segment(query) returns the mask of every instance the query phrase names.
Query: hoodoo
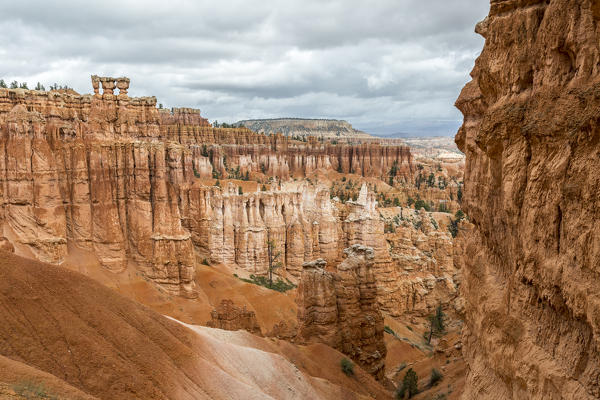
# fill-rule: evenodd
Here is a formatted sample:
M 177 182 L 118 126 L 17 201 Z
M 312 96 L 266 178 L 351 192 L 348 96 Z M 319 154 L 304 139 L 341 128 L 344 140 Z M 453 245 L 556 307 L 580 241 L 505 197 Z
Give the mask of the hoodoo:
M 408 147 L 375 145 L 334 145 L 317 141 L 297 142 L 280 135 L 268 136 L 257 134 L 245 128 L 232 129 L 212 128 L 196 109 L 182 108 L 167 111 L 157 108 L 155 97 L 128 97 L 129 79 L 92 76 L 93 95 L 85 95 L 0 88 L 0 154 L 0 174 L 1 192 L 0 225 L 4 235 L 18 254 L 57 264 L 65 260 L 73 246 L 92 252 L 103 266 L 112 271 L 122 271 L 128 263 L 134 263 L 146 276 L 175 294 L 194 297 L 194 270 L 197 255 L 212 258 L 217 262 L 234 263 L 253 272 L 264 272 L 266 268 L 266 236 L 270 233 L 284 254 L 283 260 L 291 275 L 299 275 L 302 262 L 322 256 L 331 262 L 339 260 L 347 242 L 327 189 L 303 188 L 279 190 L 274 183 L 271 190 L 239 194 L 237 188 L 195 185 L 195 180 L 234 174 L 261 173 L 268 177 L 302 176 L 317 168 L 334 169 L 369 176 L 384 176 L 393 164 L 397 166 L 399 176 L 409 179 L 413 165 Z

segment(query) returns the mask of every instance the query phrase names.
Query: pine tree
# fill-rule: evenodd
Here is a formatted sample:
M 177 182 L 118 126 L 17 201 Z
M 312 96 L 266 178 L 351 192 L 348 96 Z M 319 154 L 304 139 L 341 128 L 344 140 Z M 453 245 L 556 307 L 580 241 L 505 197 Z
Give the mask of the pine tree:
M 7 85 L 3 79 L 0 79 L 0 88 L 7 88 Z
M 19 86 L 18 82 L 15 80 L 10 83 L 10 88 L 13 89 L 17 89 Z
M 36 84 L 35 90 L 41 91 L 45 91 L 45 87 L 39 82 L 37 82 L 37 86 Z
M 407 393 L 410 400 L 414 395 L 418 394 L 418 377 L 415 371 L 411 367 L 406 373 L 403 379 L 402 385 L 396 394 L 396 399 L 404 399 Z

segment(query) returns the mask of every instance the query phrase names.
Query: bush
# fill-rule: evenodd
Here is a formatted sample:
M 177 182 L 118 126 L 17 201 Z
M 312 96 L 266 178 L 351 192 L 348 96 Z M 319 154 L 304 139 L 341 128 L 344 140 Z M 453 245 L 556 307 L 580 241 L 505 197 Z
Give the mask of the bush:
M 384 327 L 384 332 L 385 332 L 392 335 L 396 336 L 396 334 L 393 330 L 393 329 L 386 325 Z
M 424 210 L 430 212 L 431 211 L 431 207 L 428 203 L 421 199 L 418 199 L 415 203 L 415 210 L 419 210 L 422 208 L 426 209 Z
M 432 387 L 439 383 L 443 378 L 443 374 L 439 371 L 437 369 L 433 368 L 431 372 L 431 375 L 429 383 L 429 387 Z
M 346 358 L 343 358 L 340 363 L 342 371 L 343 372 L 348 376 L 353 376 L 354 374 L 354 365 L 351 361 Z
M 418 393 L 418 377 L 415 371 L 411 367 L 406 373 L 403 379 L 402 385 L 401 386 L 396 393 L 396 399 L 404 399 L 406 394 L 408 394 L 408 398 L 412 397 Z
M 282 293 L 297 287 L 298 286 L 287 279 L 284 281 L 279 278 L 271 284 L 270 281 L 266 276 L 255 276 L 254 274 L 250 274 L 250 279 L 240 278 L 239 279 L 245 282 L 265 287 L 266 288 L 277 291 Z
M 208 266 L 210 266 L 210 264 L 207 258 L 205 258 L 202 260 L 202 264 Z
M 16 394 L 24 398 L 31 399 L 58 399 L 58 397 L 52 395 L 47 393 L 45 386 L 42 384 L 37 384 L 33 382 L 27 381 L 23 381 L 13 386 L 12 388 Z
M 426 339 L 428 344 L 430 343 L 432 335 L 443 335 L 445 332 L 445 319 L 446 315 L 443 311 L 441 304 L 436 308 L 436 314 L 428 316 L 429 324 L 430 322 L 430 327 L 429 332 L 424 332 L 424 336 Z
M 461 220 L 465 218 L 465 214 L 462 210 L 458 210 L 455 215 L 455 219 L 450 221 L 448 228 L 453 238 L 457 236 L 458 232 L 458 225 Z

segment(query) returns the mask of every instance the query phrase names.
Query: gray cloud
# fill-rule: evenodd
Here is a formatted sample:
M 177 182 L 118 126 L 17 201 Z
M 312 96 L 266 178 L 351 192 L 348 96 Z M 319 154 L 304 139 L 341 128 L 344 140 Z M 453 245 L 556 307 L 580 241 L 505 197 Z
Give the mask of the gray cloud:
M 0 78 L 46 84 L 66 83 L 83 93 L 90 92 L 89 74 L 124 75 L 131 77 L 130 95 L 156 95 L 165 106 L 189 106 L 201 108 L 206 118 L 232 122 L 241 119 L 291 116 L 346 119 L 357 127 L 375 133 L 453 134 L 461 118 L 453 104 L 484 41 L 472 32 L 475 23 L 484 17 L 488 9 L 488 2 L 460 0 L 451 2 L 439 0 L 375 0 L 368 2 L 351 0 L 255 1 L 131 1 L 82 2 L 74 0 L 22 1 L 0 3 Z

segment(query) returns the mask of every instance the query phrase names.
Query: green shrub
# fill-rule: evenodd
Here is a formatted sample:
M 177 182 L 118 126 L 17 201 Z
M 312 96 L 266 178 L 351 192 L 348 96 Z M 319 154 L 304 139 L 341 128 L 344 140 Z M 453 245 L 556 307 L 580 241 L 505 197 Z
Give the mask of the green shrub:
M 23 381 L 13 386 L 12 388 L 16 394 L 24 398 L 29 399 L 58 399 L 57 397 L 52 395 L 48 394 L 45 387 L 42 383 L 38 384 L 28 381 Z
M 419 210 L 422 208 L 424 208 L 427 212 L 431 211 L 431 207 L 430 204 L 421 199 L 418 199 L 415 203 L 415 210 Z
M 340 363 L 342 371 L 343 372 L 348 376 L 353 376 L 354 374 L 354 365 L 351 361 L 346 358 L 343 358 Z
M 210 264 L 207 258 L 203 258 L 202 263 L 203 265 L 210 266 Z
M 245 282 L 265 287 L 265 288 L 277 291 L 282 292 L 282 293 L 297 287 L 298 286 L 287 279 L 284 281 L 279 278 L 271 283 L 266 276 L 257 276 L 251 273 L 250 279 L 240 278 L 239 279 Z
M 445 319 L 446 315 L 443 311 L 441 304 L 436 308 L 436 314 L 428 316 L 429 324 L 430 322 L 430 327 L 429 331 L 424 332 L 424 338 L 426 338 L 427 344 L 430 344 L 431 338 L 434 334 L 439 336 L 445 334 Z
M 404 399 L 406 394 L 408 394 L 408 398 L 411 398 L 418 393 L 418 377 L 415 371 L 411 367 L 406 373 L 403 379 L 402 384 L 396 393 L 396 399 Z
M 429 387 L 432 387 L 439 383 L 443 378 L 443 374 L 439 371 L 437 369 L 433 368 L 431 372 L 430 380 L 429 383 Z
M 456 213 L 455 215 L 455 219 L 450 221 L 448 228 L 452 236 L 452 237 L 456 237 L 458 233 L 458 225 L 461 220 L 465 218 L 465 215 L 463 211 L 459 209 Z
M 392 335 L 396 336 L 396 334 L 393 330 L 393 329 L 386 325 L 384 327 L 384 332 L 385 332 Z

